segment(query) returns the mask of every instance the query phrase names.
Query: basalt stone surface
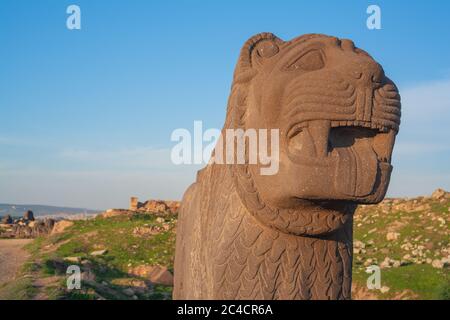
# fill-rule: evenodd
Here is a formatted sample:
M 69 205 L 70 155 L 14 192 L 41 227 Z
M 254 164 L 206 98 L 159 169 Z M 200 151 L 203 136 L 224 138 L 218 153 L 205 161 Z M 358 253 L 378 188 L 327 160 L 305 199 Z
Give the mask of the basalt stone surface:
M 392 169 L 391 156 L 400 121 L 400 96 L 394 83 L 387 78 L 381 66 L 368 54 L 355 46 L 352 41 L 318 34 L 307 34 L 286 42 L 269 33 L 262 33 L 251 38 L 244 44 L 236 67 L 223 130 L 256 128 L 279 129 L 279 172 L 274 175 L 260 175 L 261 164 L 210 164 L 198 173 L 196 182 L 186 191 L 180 209 L 176 243 L 174 299 L 351 299 L 352 239 L 353 214 L 357 204 L 376 204 L 384 198 Z

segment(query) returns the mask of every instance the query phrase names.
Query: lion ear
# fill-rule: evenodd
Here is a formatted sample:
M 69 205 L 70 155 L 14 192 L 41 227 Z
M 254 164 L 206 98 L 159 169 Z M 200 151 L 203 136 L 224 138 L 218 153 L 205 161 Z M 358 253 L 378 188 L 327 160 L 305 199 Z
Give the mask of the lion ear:
M 278 54 L 281 46 L 284 42 L 271 33 L 260 33 L 247 40 L 241 50 L 237 65 L 235 69 L 231 91 L 229 99 L 226 119 L 224 128 L 240 128 L 244 126 L 245 117 L 247 108 L 247 97 L 249 85 L 256 74 L 257 74 L 264 62 Z
M 264 64 L 265 60 L 277 55 L 280 50 L 280 47 L 283 41 L 271 33 L 260 33 L 247 40 L 242 48 L 235 71 L 235 81 L 243 77 L 245 78 L 256 73 L 258 68 Z

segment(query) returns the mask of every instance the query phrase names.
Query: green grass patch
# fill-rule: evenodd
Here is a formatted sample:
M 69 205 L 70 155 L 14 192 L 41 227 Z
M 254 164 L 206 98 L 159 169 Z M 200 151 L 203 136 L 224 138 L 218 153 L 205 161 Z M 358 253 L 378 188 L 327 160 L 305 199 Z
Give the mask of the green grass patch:
M 36 289 L 32 286 L 32 279 L 28 277 L 20 277 L 14 281 L 6 284 L 0 287 L 0 300 L 28 300 L 33 298 L 36 293 Z
M 58 285 L 45 288 L 45 295 L 52 299 L 95 299 L 99 296 L 109 299 L 129 299 L 133 298 L 122 293 L 123 288 L 116 287 L 110 283 L 114 279 L 131 277 L 128 273 L 130 268 L 141 265 L 163 265 L 173 272 L 173 264 L 175 248 L 175 235 L 172 229 L 175 225 L 176 219 L 175 215 L 164 216 L 164 222 L 157 220 L 158 216 L 150 214 L 138 214 L 130 216 L 126 215 L 107 218 L 99 217 L 89 220 L 77 221 L 63 233 L 38 238 L 26 247 L 32 255 L 31 262 L 27 264 L 27 272 L 33 273 L 40 278 L 44 278 L 57 275 L 65 279 L 65 273 L 69 265 L 76 264 L 80 266 L 82 272 L 89 270 L 95 274 L 95 283 L 83 281 L 83 290 L 64 290 L 65 284 Z M 166 299 L 171 296 L 172 287 L 154 286 L 150 293 L 138 297 L 144 299 Z M 138 228 L 161 228 L 157 234 L 137 234 L 133 232 Z M 91 252 L 106 249 L 107 253 L 103 255 L 93 256 Z M 80 263 L 65 261 L 66 257 L 79 257 Z

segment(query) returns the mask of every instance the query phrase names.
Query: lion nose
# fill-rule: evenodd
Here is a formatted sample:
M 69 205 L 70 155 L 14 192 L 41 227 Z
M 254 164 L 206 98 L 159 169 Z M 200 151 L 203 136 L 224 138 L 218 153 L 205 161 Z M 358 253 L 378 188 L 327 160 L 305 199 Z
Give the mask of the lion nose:
M 372 63 L 374 66 L 370 68 L 369 73 L 369 74 L 373 74 L 372 75 L 370 80 L 375 83 L 381 83 L 385 77 L 384 71 L 382 67 L 377 63 Z
M 384 71 L 382 67 L 378 63 L 371 61 L 360 61 L 355 63 L 352 67 L 348 68 L 347 74 L 357 81 L 366 84 L 381 83 L 385 77 Z

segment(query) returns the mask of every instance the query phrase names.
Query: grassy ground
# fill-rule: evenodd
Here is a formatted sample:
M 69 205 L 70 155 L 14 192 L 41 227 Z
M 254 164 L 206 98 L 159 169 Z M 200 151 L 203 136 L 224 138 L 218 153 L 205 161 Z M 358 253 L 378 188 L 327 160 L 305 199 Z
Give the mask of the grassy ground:
M 0 298 L 38 299 L 170 299 L 172 287 L 157 285 L 149 285 L 141 278 L 129 274 L 130 268 L 145 265 L 163 265 L 173 272 L 176 216 L 139 215 L 134 214 L 104 218 L 100 217 L 85 221 L 77 221 L 63 233 L 37 239 L 27 248 L 32 254 L 31 260 L 26 264 L 19 280 L 0 290 Z M 417 198 L 409 200 L 387 200 L 376 206 L 361 206 L 355 216 L 354 237 L 360 248 L 355 249 L 353 272 L 355 288 L 355 298 L 402 299 L 450 299 L 450 268 L 433 266 L 433 262 L 448 257 L 450 250 L 449 213 L 450 199 Z M 64 261 L 69 257 L 73 259 L 78 258 L 80 267 L 93 273 L 93 280 L 83 282 L 83 290 L 66 290 L 66 268 L 75 262 Z M 368 265 L 381 265 L 386 257 L 397 263 L 381 268 L 381 278 L 383 290 L 366 290 L 366 281 L 369 275 L 365 272 Z M 136 234 L 136 228 L 157 228 L 162 229 L 156 234 Z M 91 252 L 107 248 L 107 254 L 93 257 Z M 387 240 L 388 233 L 396 233 L 396 240 Z M 133 289 L 135 293 L 131 296 L 126 289 Z M 141 283 L 137 288 L 135 282 Z
M 5 285 L 0 288 L 0 300 L 28 300 L 33 298 L 36 293 L 36 289 L 32 286 L 32 278 L 21 275 L 18 279 Z
M 380 265 L 387 258 L 398 263 L 381 268 L 381 279 L 382 285 L 390 289 L 386 292 L 372 291 L 378 298 L 385 299 L 401 298 L 412 299 L 449 299 L 450 281 L 449 267 L 438 268 L 432 265 L 434 261 L 447 257 L 450 253 L 450 238 L 449 234 L 450 218 L 449 206 L 450 199 L 421 198 L 406 200 L 388 200 L 377 206 L 364 206 L 358 209 L 355 219 L 354 239 L 363 243 L 364 249 L 355 251 L 353 274 L 355 284 L 365 288 L 367 278 L 366 267 L 373 264 Z M 395 234 L 396 240 L 388 240 L 388 234 Z
M 20 279 L 24 279 L 14 284 L 9 288 L 0 289 L 0 297 L 2 292 L 7 292 L 6 298 L 26 299 L 30 298 L 41 299 L 96 299 L 100 298 L 111 299 L 168 299 L 171 294 L 171 287 L 150 284 L 145 279 L 128 274 L 129 269 L 137 266 L 150 265 L 163 265 L 173 272 L 173 262 L 175 242 L 175 236 L 173 229 L 176 219 L 175 215 L 165 215 L 159 218 L 155 215 L 142 215 L 136 214 L 106 218 L 98 217 L 94 219 L 85 221 L 75 221 L 73 225 L 60 234 L 38 238 L 31 244 L 26 247 L 33 256 L 25 266 Z M 90 278 L 82 283 L 83 290 L 66 290 L 66 272 L 68 265 L 81 265 L 81 271 L 91 274 Z M 158 234 L 132 234 L 137 227 L 144 228 L 160 228 Z M 106 249 L 107 253 L 97 256 L 92 256 L 91 252 Z M 128 289 L 134 290 L 134 294 L 130 294 Z
M 134 215 L 130 216 L 118 216 L 105 219 L 100 218 L 84 221 L 75 221 L 75 224 L 62 234 L 53 236 L 49 238 L 40 238 L 32 244 L 29 248 L 32 252 L 37 254 L 42 251 L 46 251 L 44 247 L 50 248 L 54 247 L 55 250 L 43 255 L 43 257 L 86 257 L 93 251 L 103 249 L 107 249 L 108 253 L 103 262 L 112 269 L 119 270 L 124 270 L 128 267 L 140 265 L 145 263 L 150 264 L 158 264 L 168 266 L 173 270 L 173 260 L 175 236 L 171 230 L 148 237 L 133 236 L 133 230 L 137 227 L 159 225 L 155 221 L 157 217 L 153 215 Z M 167 217 L 165 223 L 173 225 L 174 217 Z

